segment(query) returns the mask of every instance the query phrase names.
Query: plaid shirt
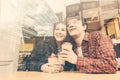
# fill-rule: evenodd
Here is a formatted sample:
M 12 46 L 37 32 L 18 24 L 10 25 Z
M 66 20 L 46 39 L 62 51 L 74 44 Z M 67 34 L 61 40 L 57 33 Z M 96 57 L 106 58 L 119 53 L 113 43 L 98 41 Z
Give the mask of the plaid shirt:
M 89 34 L 85 34 L 82 44 L 82 49 L 83 57 L 80 57 L 79 55 L 77 62 L 77 67 L 80 72 L 89 73 L 115 73 L 117 71 L 118 67 L 118 63 L 116 59 L 116 54 L 113 47 L 113 44 L 110 38 L 104 34 L 98 31 L 94 32 L 93 32 Z

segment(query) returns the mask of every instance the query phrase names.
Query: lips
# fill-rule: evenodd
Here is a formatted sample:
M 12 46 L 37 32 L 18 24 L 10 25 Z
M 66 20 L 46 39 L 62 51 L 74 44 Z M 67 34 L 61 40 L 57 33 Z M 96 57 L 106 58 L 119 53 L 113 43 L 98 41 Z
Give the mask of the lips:
M 57 38 L 61 38 L 65 36 L 57 34 L 56 36 Z

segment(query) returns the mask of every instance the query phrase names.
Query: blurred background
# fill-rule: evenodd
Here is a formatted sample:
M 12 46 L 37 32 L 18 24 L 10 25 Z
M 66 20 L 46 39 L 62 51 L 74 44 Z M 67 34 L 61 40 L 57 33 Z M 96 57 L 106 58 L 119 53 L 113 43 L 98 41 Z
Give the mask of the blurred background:
M 54 23 L 61 21 L 67 23 L 70 19 L 74 18 L 81 19 L 83 22 L 88 24 L 88 32 L 96 31 L 99 30 L 111 37 L 112 40 L 114 44 L 115 49 L 117 53 L 117 58 L 119 58 L 120 56 L 120 0 L 0 0 L 0 35 L 1 39 L 0 46 L 0 71 L 6 70 L 7 71 L 11 71 L 22 70 L 23 68 L 23 60 L 29 55 L 30 55 L 32 50 L 37 43 L 39 41 L 51 38 L 53 37 L 53 27 Z M 11 68 L 10 70 L 7 68 Z

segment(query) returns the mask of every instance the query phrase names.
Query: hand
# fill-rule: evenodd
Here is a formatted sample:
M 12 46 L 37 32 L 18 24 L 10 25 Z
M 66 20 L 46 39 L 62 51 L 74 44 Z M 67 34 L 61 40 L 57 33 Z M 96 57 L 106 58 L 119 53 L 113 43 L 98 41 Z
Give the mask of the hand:
M 45 63 L 47 64 L 43 64 L 41 67 L 41 69 L 43 72 L 52 73 L 57 73 L 62 71 L 62 66 L 60 64 L 56 64 L 52 65 L 48 63 Z
M 61 58 L 66 61 L 71 62 L 69 63 L 76 64 L 77 62 L 77 55 L 72 51 L 74 50 L 69 50 L 65 49 L 59 54 L 61 54 Z

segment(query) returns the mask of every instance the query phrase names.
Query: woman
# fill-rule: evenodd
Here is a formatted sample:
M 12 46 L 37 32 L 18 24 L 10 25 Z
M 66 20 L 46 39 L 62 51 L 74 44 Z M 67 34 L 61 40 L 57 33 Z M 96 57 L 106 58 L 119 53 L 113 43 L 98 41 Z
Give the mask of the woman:
M 27 69 L 30 71 L 41 71 L 49 73 L 58 72 L 60 72 L 61 68 L 61 66 L 59 65 L 57 65 L 53 67 L 49 66 L 48 62 L 48 58 L 52 53 L 56 55 L 58 54 L 61 49 L 61 44 L 66 41 L 67 41 L 67 39 L 69 35 L 67 33 L 66 25 L 62 23 L 56 23 L 54 27 L 54 38 L 49 40 L 45 40 L 39 43 L 38 44 L 33 50 L 28 60 L 27 65 Z M 68 70 L 67 71 L 74 67 L 75 69 L 75 66 L 74 65 L 69 63 L 70 62 L 66 62 L 64 68 L 64 70 Z

